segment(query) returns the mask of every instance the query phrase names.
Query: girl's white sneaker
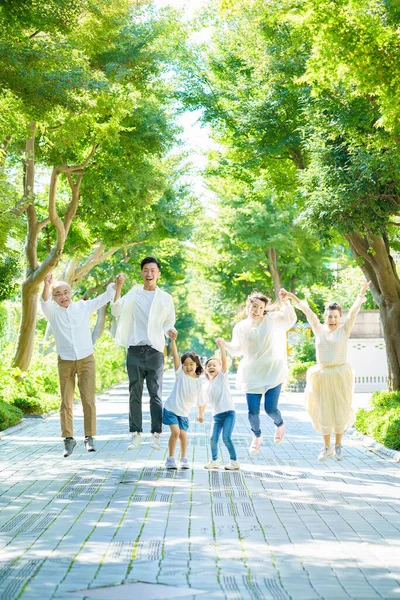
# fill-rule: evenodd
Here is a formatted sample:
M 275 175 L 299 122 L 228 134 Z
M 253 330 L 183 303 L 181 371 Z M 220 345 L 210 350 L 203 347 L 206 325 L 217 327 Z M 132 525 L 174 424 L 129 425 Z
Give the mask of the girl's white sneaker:
M 218 460 L 211 460 L 203 467 L 206 469 L 217 469 L 221 466 Z
M 240 465 L 238 461 L 236 460 L 230 460 L 230 461 L 224 468 L 227 470 L 238 470 L 240 469 Z

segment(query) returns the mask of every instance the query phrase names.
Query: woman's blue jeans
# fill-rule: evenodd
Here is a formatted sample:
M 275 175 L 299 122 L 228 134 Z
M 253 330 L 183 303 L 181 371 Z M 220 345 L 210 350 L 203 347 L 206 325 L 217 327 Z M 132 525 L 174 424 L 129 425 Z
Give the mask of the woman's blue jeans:
M 234 410 L 224 412 L 214 415 L 211 435 L 210 439 L 211 447 L 212 460 L 217 460 L 218 456 L 218 443 L 221 432 L 223 441 L 229 453 L 230 459 L 236 461 L 237 457 L 234 445 L 231 438 L 236 418 L 236 414 Z
M 283 424 L 283 419 L 281 413 L 278 408 L 278 403 L 282 384 L 270 389 L 265 393 L 264 404 L 266 414 L 274 421 L 275 425 L 279 427 Z M 256 437 L 261 437 L 260 418 L 260 407 L 262 394 L 247 393 L 246 397 L 248 408 L 248 417 L 251 428 Z

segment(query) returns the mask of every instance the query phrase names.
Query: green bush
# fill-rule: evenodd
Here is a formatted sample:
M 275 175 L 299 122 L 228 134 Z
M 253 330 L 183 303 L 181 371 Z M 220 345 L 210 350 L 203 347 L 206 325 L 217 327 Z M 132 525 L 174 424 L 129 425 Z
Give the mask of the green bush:
M 310 329 L 302 325 L 298 325 L 296 328 L 296 338 L 297 340 L 293 347 L 292 354 L 293 362 L 298 363 L 300 362 L 305 363 L 315 362 L 316 358 L 315 339 L 313 335 L 310 336 Z
M 385 446 L 396 450 L 400 450 L 400 391 L 391 392 L 384 391 L 374 393 L 371 399 L 372 410 L 367 411 L 361 408 L 357 412 L 355 426 L 361 432 L 372 437 L 377 441 Z
M 14 414 L 18 416 L 17 423 L 24 414 L 42 414 L 59 408 L 60 402 L 57 363 L 57 357 L 55 353 L 44 355 L 39 353 L 36 349 L 27 374 L 22 373 L 19 369 L 14 369 L 6 364 L 0 365 L 0 402 L 4 403 L 11 410 L 15 407 Z M 113 339 L 108 333 L 104 333 L 95 346 L 96 368 L 96 391 L 98 392 L 109 387 L 126 378 L 125 364 L 125 351 L 115 346 Z M 10 344 L 4 351 L 4 356 L 12 357 L 14 349 Z M 0 430 L 11 425 L 3 425 L 0 421 Z M 9 422 L 4 417 L 4 423 Z
M 5 402 L 0 401 L 0 431 L 13 426 L 20 422 L 23 416 L 22 411 L 18 408 Z
M 29 396 L 25 397 L 18 397 L 13 400 L 13 405 L 17 407 L 25 414 L 41 414 L 55 410 L 59 408 L 60 404 L 60 400 L 59 396 L 55 396 L 48 394 L 41 394 L 40 397 Z
M 291 364 L 290 369 L 290 381 L 304 381 L 306 378 L 306 373 L 309 368 L 315 364 L 315 361 L 310 361 L 306 362 L 296 362 Z

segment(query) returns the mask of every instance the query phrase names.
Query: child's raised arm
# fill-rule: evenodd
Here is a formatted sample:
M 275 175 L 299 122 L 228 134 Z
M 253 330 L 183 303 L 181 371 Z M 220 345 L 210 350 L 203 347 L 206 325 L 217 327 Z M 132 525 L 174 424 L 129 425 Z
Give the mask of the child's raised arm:
M 180 364 L 180 360 L 176 344 L 177 332 L 171 332 L 170 336 L 171 338 L 171 350 L 173 358 L 175 372 L 179 369 Z
M 225 344 L 225 340 L 222 338 L 216 338 L 216 343 L 220 349 L 221 355 L 221 361 L 222 369 L 221 369 L 223 373 L 226 373 L 227 369 L 227 358 Z

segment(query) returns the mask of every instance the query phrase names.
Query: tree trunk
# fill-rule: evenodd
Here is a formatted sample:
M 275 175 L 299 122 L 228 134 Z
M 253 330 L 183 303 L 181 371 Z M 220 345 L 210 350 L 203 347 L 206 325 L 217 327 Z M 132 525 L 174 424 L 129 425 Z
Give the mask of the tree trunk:
M 30 123 L 31 135 L 26 142 L 26 155 L 24 163 L 24 193 L 23 204 L 26 208 L 28 230 L 25 250 L 27 262 L 26 278 L 22 286 L 22 314 L 16 351 L 13 361 L 13 367 L 19 367 L 23 372 L 27 370 L 32 356 L 37 315 L 37 296 L 39 288 L 47 274 L 51 273 L 57 265 L 61 257 L 69 230 L 77 209 L 84 167 L 90 162 L 98 146 L 93 147 L 87 159 L 79 165 L 73 166 L 64 165 L 60 167 L 54 167 L 51 175 L 48 198 L 48 217 L 39 221 L 35 206 L 34 184 L 35 168 L 35 159 L 34 155 L 36 123 Z M 56 231 L 56 240 L 51 250 L 40 265 L 37 254 L 38 239 L 41 232 L 50 222 Z M 70 185 L 71 191 L 71 199 L 65 211 L 64 218 L 60 217 L 57 211 L 56 194 L 58 180 L 61 173 L 65 174 Z
M 32 285 L 29 281 L 25 281 L 22 285 L 22 313 L 18 336 L 17 347 L 13 362 L 13 366 L 20 368 L 24 372 L 28 370 L 34 347 L 36 322 L 37 318 L 37 301 L 38 287 Z
M 279 271 L 278 266 L 277 253 L 275 248 L 268 248 L 267 252 L 268 264 L 268 270 L 272 278 L 275 296 L 277 299 L 279 296 L 279 291 L 281 288 L 281 280 Z
M 395 390 L 400 390 L 400 301 L 389 306 L 384 300 L 379 307 L 382 326 L 385 341 L 389 375 L 389 388 Z
M 389 374 L 389 388 L 393 390 L 400 390 L 400 281 L 394 261 L 390 254 L 388 240 L 384 237 L 380 237 L 369 234 L 364 235 L 354 232 L 345 236 L 349 242 L 353 255 L 358 261 L 362 260 L 361 268 L 367 280 L 371 281 L 371 291 L 375 301 L 379 307 L 382 326 L 386 349 Z
M 92 341 L 94 345 L 96 342 L 101 336 L 104 330 L 105 326 L 106 315 L 107 309 L 107 305 L 102 306 L 97 312 L 97 319 L 95 327 L 92 333 Z

